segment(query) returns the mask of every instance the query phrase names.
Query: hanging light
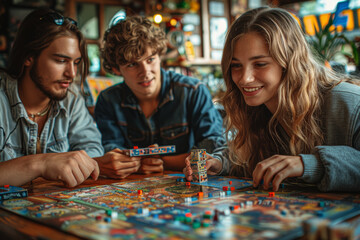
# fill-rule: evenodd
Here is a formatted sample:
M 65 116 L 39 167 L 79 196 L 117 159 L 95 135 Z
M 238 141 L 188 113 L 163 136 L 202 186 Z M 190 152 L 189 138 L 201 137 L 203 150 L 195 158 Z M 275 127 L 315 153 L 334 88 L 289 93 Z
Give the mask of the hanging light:
M 160 23 L 161 23 L 163 18 L 161 14 L 155 14 L 153 17 L 155 23 L 159 24 Z

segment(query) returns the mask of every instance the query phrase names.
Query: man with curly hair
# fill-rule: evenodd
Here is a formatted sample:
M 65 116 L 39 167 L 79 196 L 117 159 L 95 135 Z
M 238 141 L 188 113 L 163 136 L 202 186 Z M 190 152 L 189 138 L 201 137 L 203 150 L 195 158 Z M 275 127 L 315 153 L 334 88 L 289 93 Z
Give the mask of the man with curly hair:
M 222 119 L 219 113 L 214 107 L 211 96 L 206 86 L 196 79 L 162 69 L 160 56 L 167 51 L 165 33 L 145 18 L 137 16 L 133 16 L 120 21 L 106 32 L 104 38 L 104 46 L 102 53 L 104 67 L 107 71 L 125 78 L 123 82 L 107 89 L 100 94 L 95 109 L 95 118 L 102 135 L 102 141 L 105 151 L 129 149 L 135 146 L 142 147 L 148 147 L 155 144 L 176 146 L 176 155 L 161 157 L 142 158 L 139 171 L 145 173 L 162 172 L 164 168 L 170 170 L 181 170 L 185 165 L 184 160 L 192 148 L 204 148 L 209 152 L 224 143 Z M 112 177 L 118 177 L 117 171 L 129 168 L 128 174 L 135 172 L 136 168 L 131 168 L 131 161 L 124 153 L 122 159 L 99 162 L 101 172 Z

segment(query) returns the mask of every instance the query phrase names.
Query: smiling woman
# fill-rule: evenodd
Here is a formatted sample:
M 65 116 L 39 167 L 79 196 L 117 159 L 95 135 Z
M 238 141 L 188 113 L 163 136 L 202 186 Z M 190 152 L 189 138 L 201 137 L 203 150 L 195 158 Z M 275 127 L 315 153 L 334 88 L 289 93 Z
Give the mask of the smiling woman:
M 212 158 L 208 160 L 207 167 L 211 173 L 253 178 L 254 186 L 258 186 L 262 181 L 265 189 L 272 186 L 274 190 L 278 190 L 280 183 L 286 179 L 295 177 L 300 181 L 316 184 L 323 191 L 360 191 L 360 184 L 360 160 L 360 107 L 360 87 L 346 82 L 350 80 L 348 76 L 343 76 L 328 69 L 313 56 L 301 29 L 297 22 L 290 13 L 282 9 L 263 7 L 248 11 L 236 19 L 229 30 L 225 44 L 221 63 L 227 90 L 222 100 L 226 113 L 227 132 L 231 132 L 228 146 L 216 150 Z M 185 171 L 189 177 L 192 171 L 188 165 Z

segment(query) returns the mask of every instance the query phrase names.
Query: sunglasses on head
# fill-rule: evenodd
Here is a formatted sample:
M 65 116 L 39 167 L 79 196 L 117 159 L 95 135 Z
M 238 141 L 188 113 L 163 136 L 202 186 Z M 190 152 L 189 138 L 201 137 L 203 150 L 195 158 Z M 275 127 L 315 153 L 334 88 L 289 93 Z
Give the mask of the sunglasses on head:
M 65 20 L 69 21 L 72 24 L 76 26 L 77 26 L 77 22 L 73 19 L 68 17 L 65 17 L 60 14 L 55 12 L 50 12 L 52 13 L 49 13 L 40 18 L 40 21 L 45 20 L 49 20 L 56 24 L 60 26 L 64 24 Z

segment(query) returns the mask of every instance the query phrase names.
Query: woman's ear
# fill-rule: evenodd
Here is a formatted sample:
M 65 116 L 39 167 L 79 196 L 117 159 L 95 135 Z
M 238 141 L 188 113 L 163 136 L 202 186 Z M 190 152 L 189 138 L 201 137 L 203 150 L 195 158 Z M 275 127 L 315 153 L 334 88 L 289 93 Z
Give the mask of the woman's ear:
M 116 75 L 121 76 L 122 75 L 120 71 L 121 70 L 116 69 L 118 68 L 112 67 L 112 70 Z

